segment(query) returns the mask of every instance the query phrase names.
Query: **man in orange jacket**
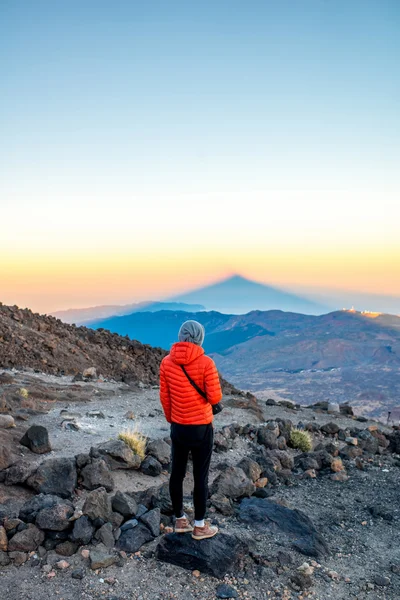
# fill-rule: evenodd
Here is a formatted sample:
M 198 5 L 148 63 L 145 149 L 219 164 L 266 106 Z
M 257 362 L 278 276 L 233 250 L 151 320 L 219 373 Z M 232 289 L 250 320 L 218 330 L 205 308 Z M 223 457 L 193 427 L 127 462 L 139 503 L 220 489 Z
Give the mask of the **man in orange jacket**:
M 192 532 L 192 537 L 197 540 L 213 537 L 218 533 L 218 528 L 205 521 L 206 505 L 208 494 L 208 477 L 214 439 L 213 426 L 213 406 L 220 402 L 222 394 L 218 373 L 213 360 L 205 354 L 202 346 L 205 334 L 204 327 L 196 321 L 187 321 L 181 326 L 178 336 L 179 341 L 173 345 L 169 354 L 163 359 L 160 369 L 160 398 L 166 419 L 171 425 L 172 455 L 172 464 L 170 480 L 170 493 L 176 519 L 174 532 L 181 533 Z M 185 477 L 189 452 L 192 454 L 194 483 L 193 497 L 195 514 L 194 528 L 183 511 L 183 481 Z

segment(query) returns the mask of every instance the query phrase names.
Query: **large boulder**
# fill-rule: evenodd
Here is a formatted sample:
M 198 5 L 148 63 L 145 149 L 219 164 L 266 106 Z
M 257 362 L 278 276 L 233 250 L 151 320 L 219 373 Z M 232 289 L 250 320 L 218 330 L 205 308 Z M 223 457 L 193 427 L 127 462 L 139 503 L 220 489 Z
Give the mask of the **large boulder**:
M 136 514 L 138 507 L 136 500 L 132 497 L 125 493 L 123 493 L 118 490 L 112 499 L 112 507 L 113 511 L 120 513 L 124 517 L 129 519 Z
M 316 557 L 323 556 L 328 553 L 328 548 L 324 539 L 306 514 L 298 510 L 293 510 L 279 504 L 275 503 L 268 499 L 254 498 L 243 500 L 240 507 L 239 520 L 249 525 L 258 531 L 263 529 L 272 531 L 276 530 L 284 533 L 291 541 L 294 548 L 306 555 Z
M 77 472 L 74 458 L 67 458 L 55 458 L 47 460 L 42 463 L 34 474 L 27 479 L 27 485 L 31 487 L 37 492 L 47 494 L 54 494 L 63 498 L 67 498 L 71 497 L 77 485 Z
M 148 454 L 158 460 L 161 465 L 165 466 L 169 464 L 171 460 L 171 447 L 165 441 L 161 439 L 157 439 L 149 442 L 146 449 L 147 453 Z
M 26 432 L 20 441 L 20 444 L 26 447 L 36 454 L 43 454 L 51 452 L 51 445 L 50 445 L 48 432 L 46 428 L 42 426 L 38 425 L 32 425 Z
M 211 488 L 211 494 L 216 494 L 224 496 L 228 498 L 237 499 L 252 495 L 255 490 L 255 487 L 253 483 L 246 475 L 242 469 L 237 467 L 229 467 L 218 475 L 214 481 Z
M 151 541 L 154 537 L 149 528 L 143 523 L 139 523 L 138 525 L 122 532 L 118 540 L 116 547 L 119 550 L 131 553 L 137 552 L 145 543 Z
M 58 503 L 51 507 L 42 509 L 36 516 L 36 524 L 40 529 L 56 531 L 62 531 L 71 527 L 70 517 L 74 514 L 74 508 L 72 503 L 65 500 L 59 503 Z
M 33 524 L 29 524 L 26 529 L 16 533 L 9 542 L 8 547 L 9 552 L 17 551 L 22 552 L 26 552 L 35 551 L 43 542 L 45 538 L 45 534 Z
M 110 520 L 112 513 L 111 501 L 107 494 L 106 490 L 103 488 L 98 488 L 98 489 L 91 491 L 88 495 L 84 503 L 82 510 L 83 515 L 87 515 L 91 520 L 101 519 L 106 522 Z
M 197 570 L 203 573 L 211 575 L 218 578 L 222 578 L 228 573 L 233 571 L 239 562 L 248 552 L 248 547 L 244 542 L 235 537 L 221 533 L 210 539 L 206 539 L 199 542 L 192 539 L 191 535 L 185 535 L 173 533 L 164 536 L 158 544 L 156 554 L 159 560 L 176 565 L 192 571 Z
M 90 453 L 93 458 L 103 458 L 109 466 L 111 470 L 122 469 L 139 469 L 141 464 L 141 458 L 137 455 L 121 440 L 110 440 L 90 449 Z
M 81 471 L 82 481 L 82 486 L 89 490 L 93 490 L 100 487 L 104 487 L 109 492 L 114 489 L 114 481 L 109 467 L 103 459 L 93 459 L 91 463 L 87 464 Z
M 379 440 L 375 437 L 367 430 L 362 430 L 357 435 L 359 447 L 363 449 L 366 453 L 374 454 L 378 453 L 379 447 Z

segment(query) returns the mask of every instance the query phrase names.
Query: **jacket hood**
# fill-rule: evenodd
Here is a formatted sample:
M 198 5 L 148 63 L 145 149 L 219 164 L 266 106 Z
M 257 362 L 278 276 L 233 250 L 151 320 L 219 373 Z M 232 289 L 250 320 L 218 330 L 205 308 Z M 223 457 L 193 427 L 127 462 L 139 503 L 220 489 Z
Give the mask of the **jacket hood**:
M 179 365 L 186 365 L 192 362 L 196 359 L 204 354 L 204 350 L 202 347 L 190 342 L 177 342 L 171 346 L 170 356 L 173 362 Z

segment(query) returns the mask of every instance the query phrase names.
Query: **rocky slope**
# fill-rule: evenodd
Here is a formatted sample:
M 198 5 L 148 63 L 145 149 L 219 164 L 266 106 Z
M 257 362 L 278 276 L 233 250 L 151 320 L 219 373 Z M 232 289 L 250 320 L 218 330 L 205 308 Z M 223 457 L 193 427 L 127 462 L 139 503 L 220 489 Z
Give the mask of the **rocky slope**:
M 14 412 L 15 424 L 9 414 L 0 417 L 0 588 L 8 600 L 18 600 L 23 597 L 43 600 L 48 597 L 133 600 L 208 600 L 231 597 L 254 600 L 281 599 L 395 600 L 400 595 L 400 514 L 397 499 L 400 492 L 400 431 L 352 415 L 350 406 L 340 406 L 340 412 L 329 414 L 324 402 L 312 408 L 270 401 L 260 406 L 261 416 L 242 406 L 243 397 L 226 396 L 227 408 L 216 418 L 215 449 L 211 467 L 209 513 L 222 531 L 215 539 L 197 545 L 188 537 L 171 534 L 171 506 L 167 486 L 170 457 L 168 430 L 159 411 L 158 390 L 149 385 L 135 391 L 126 384 L 107 382 L 73 382 L 71 377 L 56 377 L 7 371 L 0 375 L 0 394 L 13 390 L 25 404 L 39 391 L 48 398 L 42 400 L 40 412 L 25 405 Z M 145 457 L 139 457 L 116 437 L 122 425 L 114 406 L 122 413 L 129 405 L 137 418 L 125 413 L 125 424 L 133 423 L 148 436 Z M 312 447 L 301 450 L 293 447 L 293 427 L 310 434 Z M 185 510 L 192 515 L 191 472 L 190 465 L 185 492 Z M 85 431 L 91 421 L 92 432 Z

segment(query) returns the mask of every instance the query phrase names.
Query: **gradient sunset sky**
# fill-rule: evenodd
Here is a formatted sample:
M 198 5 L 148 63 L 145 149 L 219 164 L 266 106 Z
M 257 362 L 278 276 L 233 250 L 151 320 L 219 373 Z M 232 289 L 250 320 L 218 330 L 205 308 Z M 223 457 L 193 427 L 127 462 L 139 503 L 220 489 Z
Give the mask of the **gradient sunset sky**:
M 400 2 L 396 0 L 287 0 L 188 2 L 104 0 L 1 0 L 0 5 L 0 134 L 0 301 L 47 312 L 66 308 L 162 298 L 236 273 L 284 288 L 327 288 L 400 295 Z

